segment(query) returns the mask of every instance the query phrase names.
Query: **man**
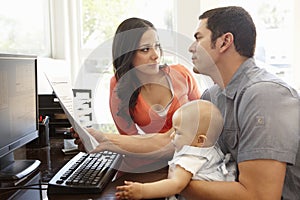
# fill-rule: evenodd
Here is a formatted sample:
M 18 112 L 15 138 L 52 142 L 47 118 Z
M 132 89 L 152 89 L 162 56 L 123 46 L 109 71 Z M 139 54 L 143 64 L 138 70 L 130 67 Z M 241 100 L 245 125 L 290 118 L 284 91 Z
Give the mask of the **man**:
M 272 200 L 279 199 L 287 199 L 300 200 L 300 164 L 299 141 L 300 106 L 298 93 L 286 84 L 264 70 L 256 66 L 253 58 L 256 39 L 256 29 L 251 17 L 243 8 L 231 6 L 213 9 L 205 12 L 199 17 L 200 21 L 194 36 L 196 40 L 189 49 L 192 54 L 192 58 L 194 65 L 194 72 L 210 76 L 216 84 L 203 94 L 202 98 L 211 101 L 220 109 L 225 120 L 224 128 L 219 140 L 220 146 L 224 154 L 231 153 L 238 166 L 239 175 L 236 182 L 218 182 L 192 181 L 183 193 L 187 199 L 233 199 L 268 199 Z

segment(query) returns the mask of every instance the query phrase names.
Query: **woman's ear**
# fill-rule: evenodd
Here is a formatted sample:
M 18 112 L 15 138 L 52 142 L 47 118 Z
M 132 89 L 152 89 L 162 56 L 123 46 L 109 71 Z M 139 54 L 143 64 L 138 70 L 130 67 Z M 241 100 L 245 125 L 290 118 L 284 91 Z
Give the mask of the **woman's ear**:
M 197 141 L 198 145 L 203 146 L 204 144 L 207 139 L 208 138 L 204 135 L 200 134 L 198 137 Z

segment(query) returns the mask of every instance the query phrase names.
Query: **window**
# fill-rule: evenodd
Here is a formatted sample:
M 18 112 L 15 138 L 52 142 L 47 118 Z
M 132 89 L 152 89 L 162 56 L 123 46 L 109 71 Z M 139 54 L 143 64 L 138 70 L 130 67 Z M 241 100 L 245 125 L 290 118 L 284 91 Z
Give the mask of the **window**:
M 0 8 L 0 52 L 4 53 L 19 54 L 29 54 L 43 56 L 50 56 L 50 44 L 49 11 L 48 0 L 28 0 L 24 1 L 14 0 L 6 1 L 8 0 L 0 0 L 1 7 Z
M 129 0 L 125 1 L 121 0 L 82 0 L 81 2 L 82 14 L 81 12 L 82 20 L 81 39 L 83 49 L 91 49 L 95 48 L 103 42 L 111 38 L 114 34 L 117 27 L 121 22 L 127 18 L 132 17 L 140 17 L 146 19 L 150 21 L 154 24 L 156 28 L 161 29 L 173 30 L 174 24 L 174 15 L 173 0 L 151 0 L 153 1 L 145 0 Z

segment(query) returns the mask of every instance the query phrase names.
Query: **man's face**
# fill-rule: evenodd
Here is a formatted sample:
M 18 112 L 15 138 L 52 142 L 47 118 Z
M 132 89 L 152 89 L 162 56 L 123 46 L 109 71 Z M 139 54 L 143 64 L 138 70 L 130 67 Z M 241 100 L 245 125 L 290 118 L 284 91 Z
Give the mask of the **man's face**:
M 214 48 L 212 48 L 211 37 L 211 32 L 210 30 L 206 28 L 207 23 L 207 19 L 201 19 L 199 23 L 195 33 L 194 36 L 196 40 L 197 41 L 193 42 L 189 49 L 189 50 L 192 54 L 192 61 L 194 65 L 194 72 L 206 75 L 212 75 L 212 73 L 215 73 L 217 69 L 215 63 L 216 58 L 217 60 L 217 50 Z

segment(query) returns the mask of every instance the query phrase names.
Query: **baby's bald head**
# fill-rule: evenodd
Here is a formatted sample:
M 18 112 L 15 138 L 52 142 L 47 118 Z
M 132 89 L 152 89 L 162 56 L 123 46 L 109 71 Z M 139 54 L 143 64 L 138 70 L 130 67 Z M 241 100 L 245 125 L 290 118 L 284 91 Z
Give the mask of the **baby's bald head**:
M 219 110 L 215 105 L 208 101 L 202 100 L 194 100 L 183 105 L 174 113 L 173 118 L 173 125 L 174 129 L 179 131 L 181 134 L 185 134 L 187 138 L 188 136 L 191 136 L 195 137 L 203 134 L 207 138 L 203 146 L 212 146 L 216 143 L 219 136 L 223 128 L 223 119 L 221 114 Z

